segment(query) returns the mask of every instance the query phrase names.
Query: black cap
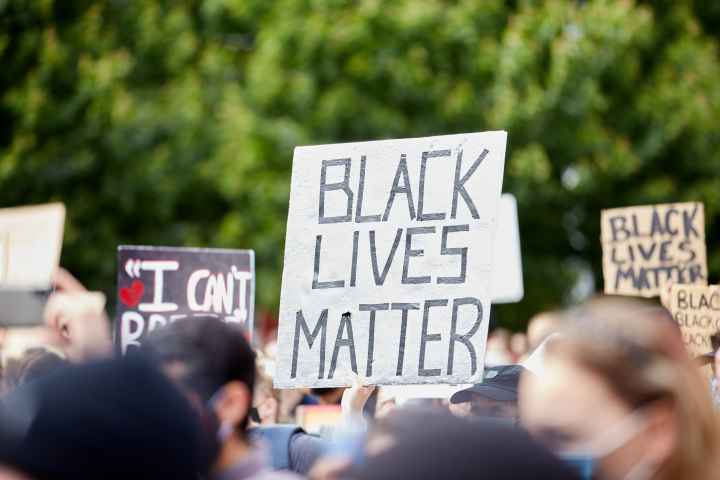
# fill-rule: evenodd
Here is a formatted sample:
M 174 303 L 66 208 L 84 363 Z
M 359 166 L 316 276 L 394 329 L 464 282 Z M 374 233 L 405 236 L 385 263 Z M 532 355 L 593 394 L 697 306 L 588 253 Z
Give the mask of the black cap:
M 471 400 L 473 395 L 478 395 L 496 401 L 517 401 L 518 393 L 518 386 L 521 374 L 528 369 L 520 365 L 503 365 L 486 368 L 483 382 L 474 385 L 468 388 L 457 392 L 451 396 L 450 401 L 453 404 L 463 403 Z

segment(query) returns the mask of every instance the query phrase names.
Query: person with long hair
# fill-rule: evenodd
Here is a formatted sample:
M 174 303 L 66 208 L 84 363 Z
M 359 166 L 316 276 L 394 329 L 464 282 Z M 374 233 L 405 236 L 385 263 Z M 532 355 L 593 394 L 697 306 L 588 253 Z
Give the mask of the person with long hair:
M 543 375 L 526 375 L 520 380 L 520 419 L 535 437 L 571 461 L 584 464 L 582 468 L 596 479 L 690 479 L 697 480 L 717 478 L 718 424 L 709 393 L 698 369 L 684 348 L 678 326 L 664 308 L 637 300 L 606 297 L 594 300 L 569 313 L 569 324 L 563 333 L 550 339 L 545 348 Z

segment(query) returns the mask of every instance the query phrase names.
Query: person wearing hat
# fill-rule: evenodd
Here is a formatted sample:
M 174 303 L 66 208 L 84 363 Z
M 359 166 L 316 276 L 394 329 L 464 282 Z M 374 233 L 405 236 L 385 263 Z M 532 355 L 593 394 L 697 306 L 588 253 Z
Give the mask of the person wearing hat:
M 483 382 L 457 392 L 450 397 L 450 404 L 456 406 L 453 411 L 463 411 L 473 417 L 489 417 L 516 422 L 518 418 L 517 402 L 518 398 L 518 386 L 522 373 L 527 370 L 522 366 L 513 364 L 490 367 L 485 370 Z

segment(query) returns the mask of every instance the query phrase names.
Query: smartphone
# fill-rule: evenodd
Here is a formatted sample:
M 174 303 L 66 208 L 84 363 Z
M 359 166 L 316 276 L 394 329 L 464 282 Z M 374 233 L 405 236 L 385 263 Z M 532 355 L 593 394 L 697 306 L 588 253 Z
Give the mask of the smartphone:
M 5 288 L 0 288 L 0 327 L 30 327 L 44 325 L 44 309 L 52 289 L 42 289 L 36 290 Z

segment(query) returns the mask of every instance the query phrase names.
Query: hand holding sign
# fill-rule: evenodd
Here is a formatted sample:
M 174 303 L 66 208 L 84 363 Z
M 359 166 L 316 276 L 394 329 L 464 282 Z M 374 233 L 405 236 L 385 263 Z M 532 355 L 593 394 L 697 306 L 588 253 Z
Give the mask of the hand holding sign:
M 72 293 L 56 293 L 51 296 L 47 304 L 45 312 L 45 322 L 47 326 L 59 333 L 60 345 L 69 360 L 78 362 L 107 355 L 111 352 L 111 346 L 110 325 L 104 312 L 105 302 L 105 296 L 98 292 L 74 292 Z
M 362 416 L 363 410 L 368 400 L 376 388 L 374 385 L 365 385 L 360 377 L 358 376 L 351 387 L 347 388 L 343 393 L 341 404 L 343 414 L 350 417 Z

